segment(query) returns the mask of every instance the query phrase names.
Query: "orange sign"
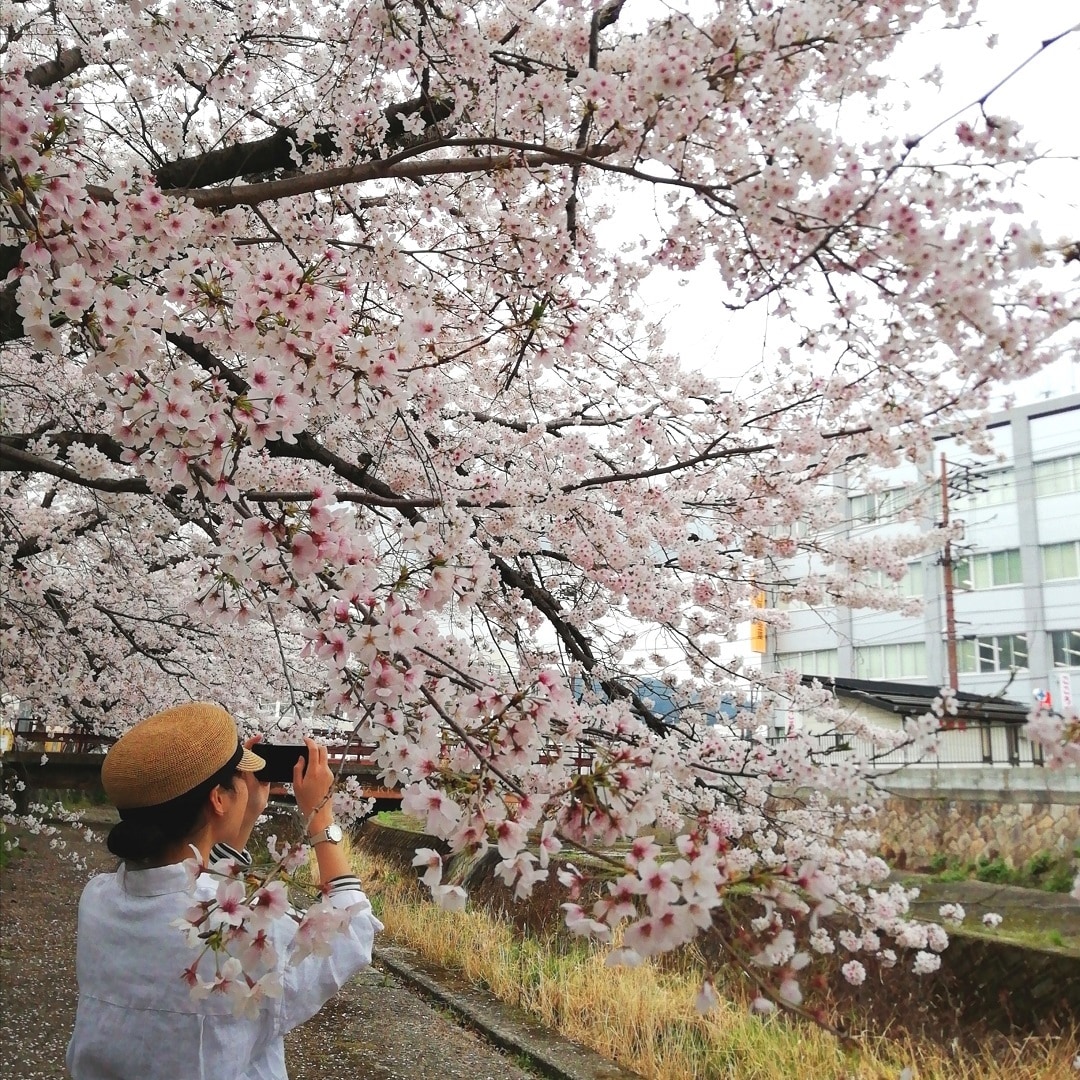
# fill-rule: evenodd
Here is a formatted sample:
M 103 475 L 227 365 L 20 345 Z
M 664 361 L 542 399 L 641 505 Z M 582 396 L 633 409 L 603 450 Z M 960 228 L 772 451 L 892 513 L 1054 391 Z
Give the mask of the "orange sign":
M 758 653 L 765 653 L 767 649 L 767 628 L 765 623 L 759 620 L 752 620 L 750 628 L 750 646 L 752 651 Z M 752 599 L 753 608 L 762 608 L 766 607 L 766 595 L 763 590 L 755 593 Z

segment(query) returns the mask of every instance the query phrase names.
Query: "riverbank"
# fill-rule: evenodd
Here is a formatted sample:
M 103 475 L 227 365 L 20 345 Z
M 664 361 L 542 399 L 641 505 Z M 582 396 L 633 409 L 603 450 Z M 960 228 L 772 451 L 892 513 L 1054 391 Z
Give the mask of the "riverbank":
M 484 984 L 537 1012 L 541 1019 L 615 1057 L 632 1048 L 622 1061 L 646 1075 L 673 1077 L 730 1076 L 781 1077 L 894 1077 L 917 1062 L 916 1077 L 1018 1079 L 1074 1078 L 1075 1042 L 1059 1002 L 1080 988 L 1076 956 L 1065 950 L 1037 950 L 955 934 L 938 975 L 918 978 L 904 968 L 870 978 L 862 988 L 850 988 L 837 977 L 829 987 L 833 1015 L 853 1039 L 842 1043 L 815 1026 L 781 1016 L 766 1023 L 749 1016 L 747 989 L 725 975 L 717 1011 L 704 1019 L 691 1006 L 700 980 L 700 959 L 675 957 L 633 970 L 604 968 L 602 955 L 556 938 L 561 890 L 549 884 L 539 885 L 527 903 L 515 903 L 484 861 L 452 861 L 446 877 L 464 882 L 472 899 L 467 911 L 448 915 L 426 902 L 410 860 L 415 846 L 436 846 L 432 838 L 375 821 L 363 827 L 357 842 L 373 892 L 385 898 L 388 932 L 446 968 L 458 967 L 469 981 Z M 742 1063 L 747 1072 L 715 1071 L 723 1061 Z M 1031 1001 L 1054 1001 L 1044 1014 L 1023 1007 Z M 689 1062 L 679 1073 L 671 1060 L 685 1051 Z

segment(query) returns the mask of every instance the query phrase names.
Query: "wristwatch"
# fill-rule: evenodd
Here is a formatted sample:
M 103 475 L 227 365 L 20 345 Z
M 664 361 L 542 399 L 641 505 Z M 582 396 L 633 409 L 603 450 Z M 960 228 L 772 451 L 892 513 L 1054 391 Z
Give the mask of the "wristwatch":
M 340 843 L 343 838 L 343 831 L 339 825 L 335 823 L 331 823 L 322 831 L 314 835 L 309 837 L 309 844 L 313 846 L 326 842 L 334 844 Z

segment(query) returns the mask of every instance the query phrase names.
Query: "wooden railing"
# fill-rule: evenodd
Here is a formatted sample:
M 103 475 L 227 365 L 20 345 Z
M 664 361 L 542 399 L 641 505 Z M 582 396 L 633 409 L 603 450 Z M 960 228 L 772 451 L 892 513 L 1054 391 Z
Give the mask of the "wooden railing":
M 58 730 L 50 730 L 40 726 L 29 727 L 13 731 L 14 742 L 13 749 L 18 750 L 40 749 L 47 752 L 86 754 L 98 751 L 104 752 L 116 741 L 116 737 L 90 732 Z

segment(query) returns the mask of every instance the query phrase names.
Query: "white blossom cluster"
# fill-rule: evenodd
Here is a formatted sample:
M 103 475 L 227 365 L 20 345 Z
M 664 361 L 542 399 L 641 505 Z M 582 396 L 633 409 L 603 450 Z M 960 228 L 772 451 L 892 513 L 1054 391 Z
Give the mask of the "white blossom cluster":
M 204 863 L 198 852 L 184 863 L 190 891 L 195 892 L 197 883 L 206 874 L 219 880 L 213 897 L 196 901 L 174 924 L 186 937 L 195 954 L 192 964 L 182 973 L 193 998 L 200 999 L 213 994 L 224 995 L 236 1015 L 254 1018 L 268 1001 L 281 997 L 282 990 L 278 949 L 284 946 L 276 927 L 283 918 L 297 923 L 296 933 L 288 943 L 290 963 L 298 963 L 311 954 L 328 955 L 332 939 L 351 922 L 353 907 L 332 905 L 328 894 L 315 891 L 315 900 L 303 911 L 294 907 L 298 895 L 312 891 L 296 872 L 308 863 L 308 846 L 300 844 L 279 846 L 275 836 L 268 839 L 270 866 L 253 868 L 247 860 L 229 856 Z
M 893 963 L 934 970 L 945 931 L 910 918 L 910 894 L 890 884 L 873 835 L 874 758 L 902 747 L 929 759 L 956 700 L 946 692 L 900 737 L 845 716 L 823 687 L 803 687 L 798 671 L 764 672 L 728 653 L 746 621 L 783 625 L 777 598 L 911 611 L 894 588 L 908 561 L 956 534 L 905 527 L 887 542 L 840 530 L 843 491 L 933 454 L 940 433 L 982 450 L 991 388 L 1076 350 L 1080 313 L 1073 266 L 1015 204 L 1028 164 L 1040 157 L 1014 120 L 974 108 L 920 134 L 895 129 L 906 92 L 888 77 L 895 50 L 939 10 L 963 33 L 973 0 L 832 0 L 665 8 L 630 25 L 621 5 L 306 5 L 29 0 L 14 4 L 0 87 L 0 239 L 6 265 L 0 337 L 5 376 L 0 513 L 5 691 L 52 724 L 72 719 L 108 736 L 182 695 L 220 700 L 252 717 L 267 700 L 313 703 L 306 713 L 365 725 L 381 782 L 402 786 L 403 806 L 453 853 L 497 852 L 499 878 L 525 898 L 569 848 L 591 854 L 558 872 L 573 930 L 622 943 L 612 956 L 633 962 L 708 932 L 733 890 L 751 892 L 761 909 L 730 941 L 729 956 L 765 986 L 757 1008 L 802 1000 L 809 956 L 832 957 L 852 984 Z M 737 389 L 674 358 L 642 287 L 654 269 L 683 275 L 703 265 L 715 275 L 717 310 L 768 307 L 773 347 Z M 257 967 L 258 920 L 282 901 L 272 881 L 257 895 L 234 873 L 190 928 L 220 964 L 192 985 L 248 999 L 278 992 Z M 771 747 L 752 730 L 790 704 L 860 745 L 831 754 L 800 732 Z M 1037 712 L 1030 726 L 1053 765 L 1078 761 L 1077 717 Z M 637 191 L 658 208 L 639 246 L 609 243 L 602 224 Z M 438 902 L 460 908 L 466 895 L 429 848 L 417 863 Z M 870 139 L 835 118 L 865 100 L 883 123 Z M 363 813 L 357 789 L 342 789 L 341 810 Z

